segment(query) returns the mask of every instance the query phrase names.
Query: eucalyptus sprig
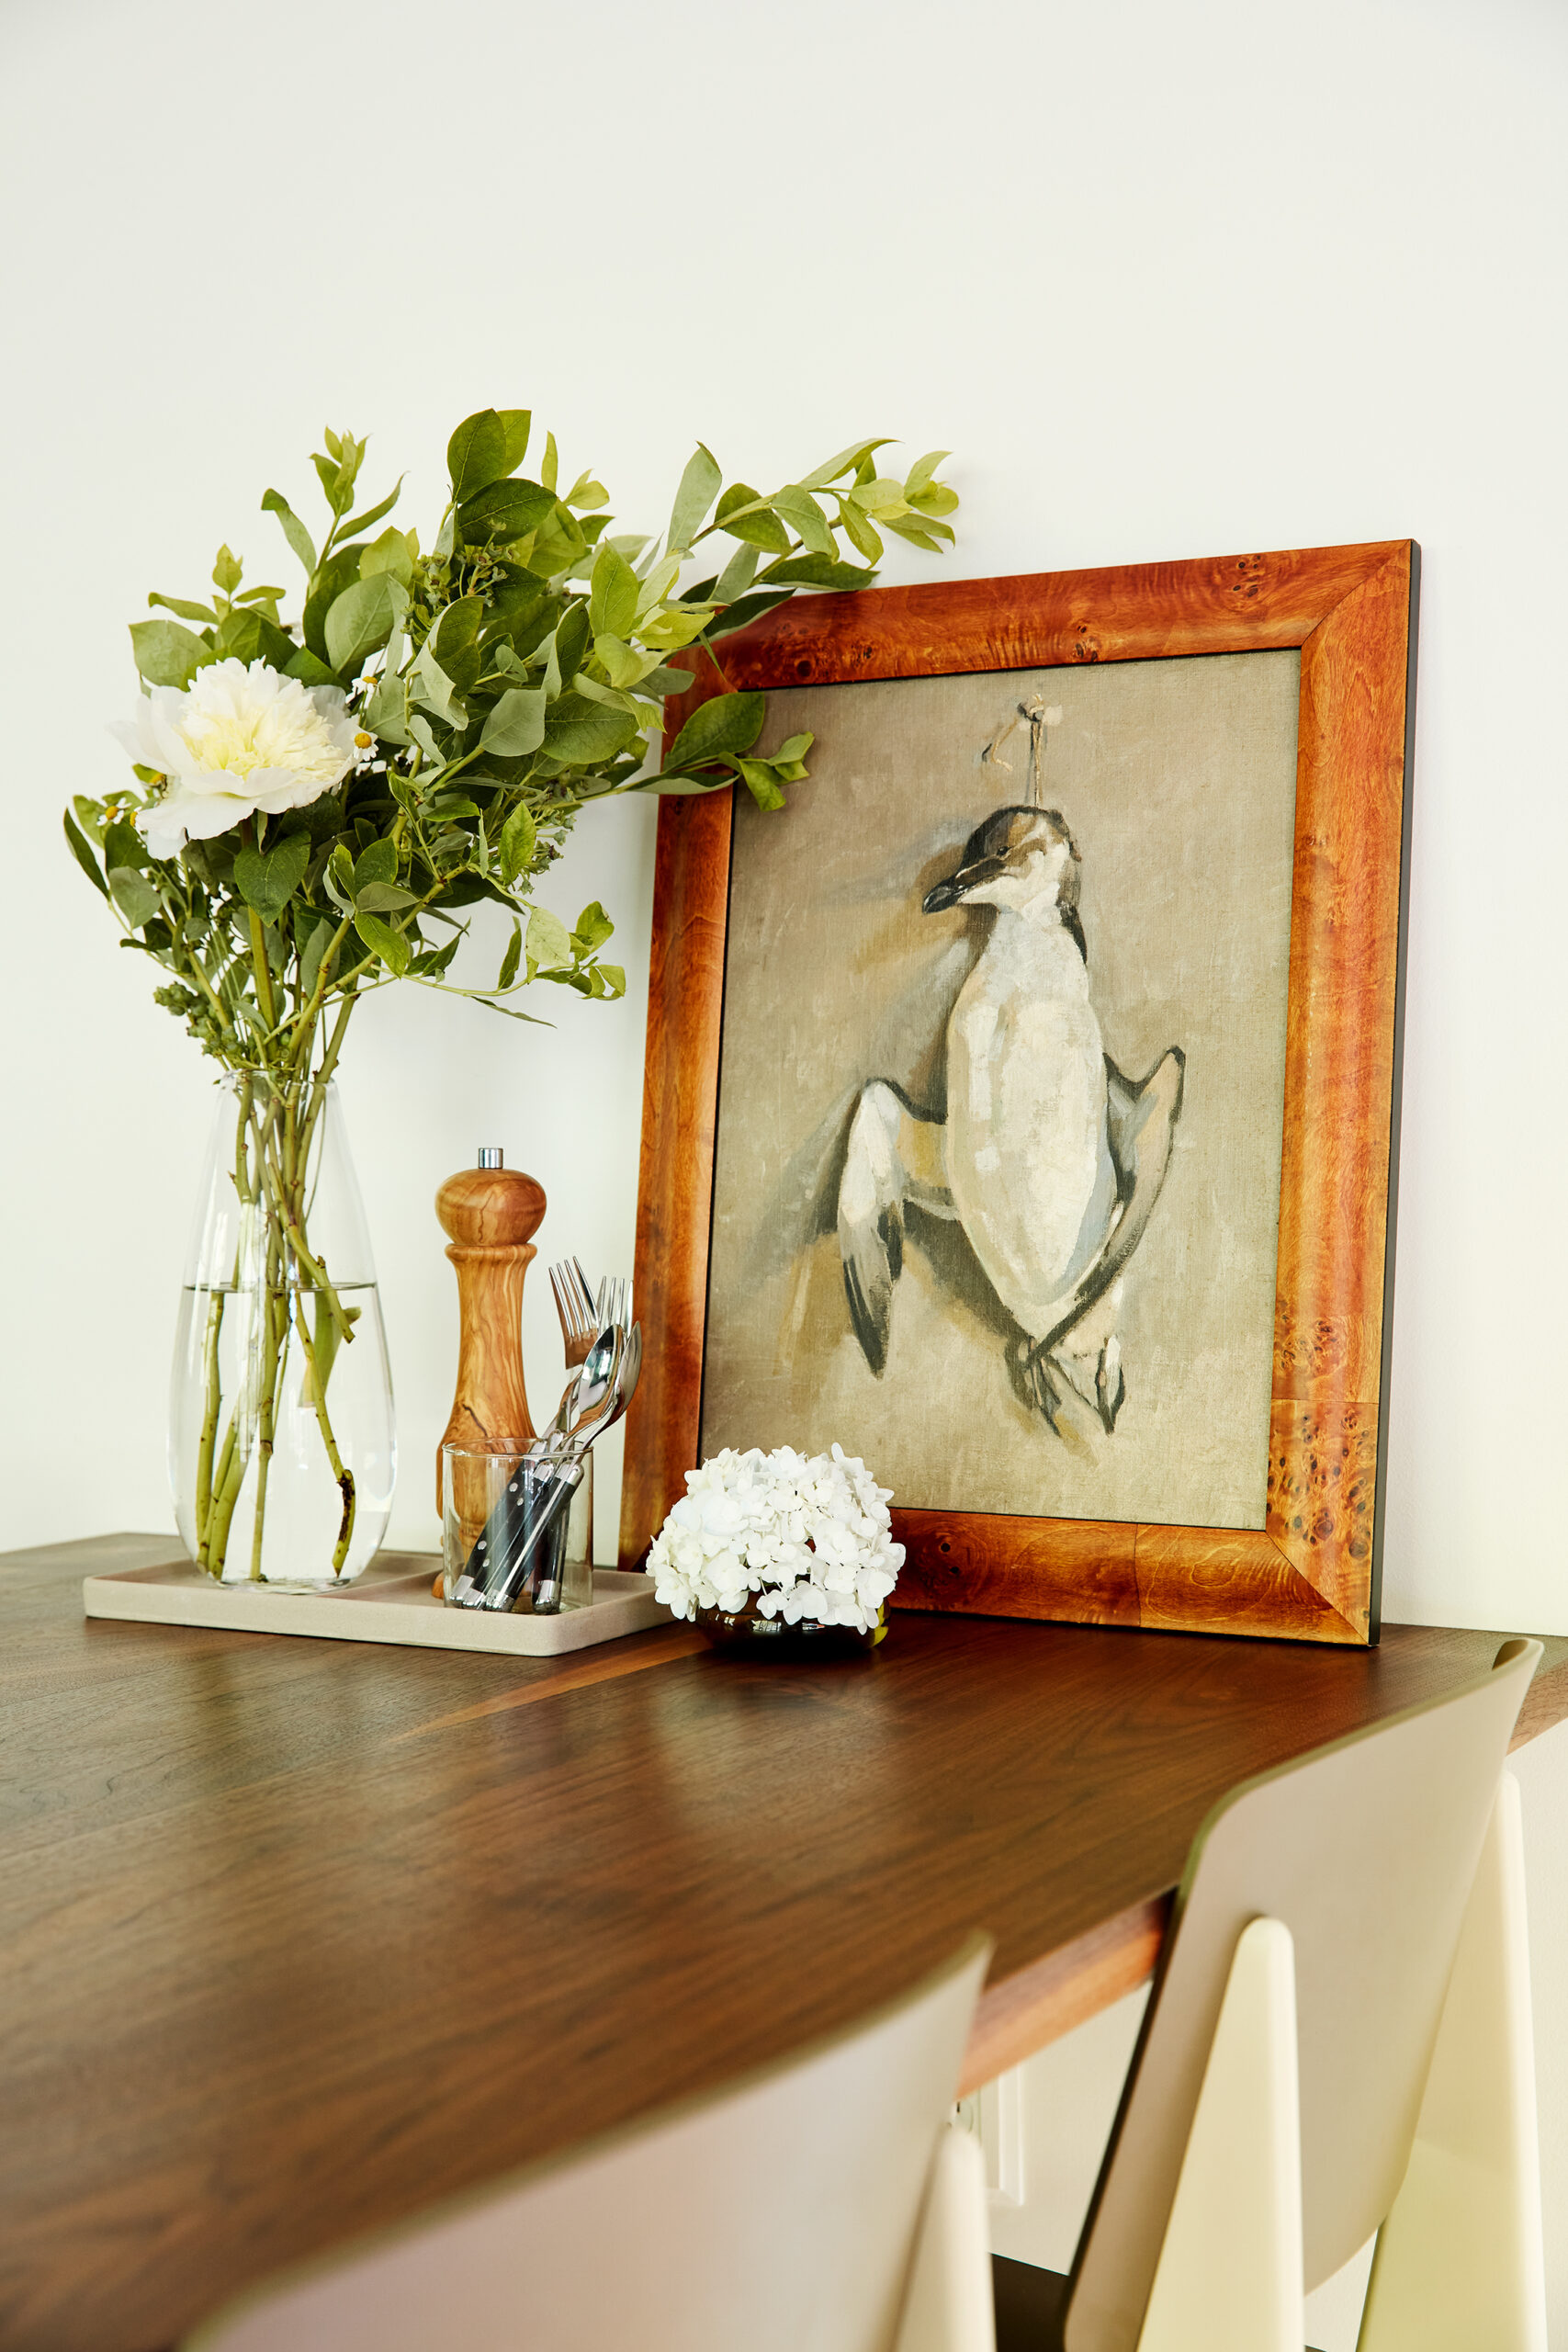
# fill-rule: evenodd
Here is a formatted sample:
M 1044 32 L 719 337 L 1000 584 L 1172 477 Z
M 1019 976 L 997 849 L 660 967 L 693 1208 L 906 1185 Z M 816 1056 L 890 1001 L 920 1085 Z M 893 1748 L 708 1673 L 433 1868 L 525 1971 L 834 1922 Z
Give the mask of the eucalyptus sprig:
M 205 602 L 154 592 L 130 633 L 137 668 L 153 699 L 186 696 L 213 664 L 264 665 L 355 724 L 353 763 L 334 784 L 279 810 L 244 803 L 243 777 L 214 775 L 237 793 L 233 823 L 178 825 L 194 777 L 141 762 L 138 790 L 75 800 L 64 824 L 73 853 L 119 916 L 127 944 L 152 956 L 171 976 L 157 996 L 230 1068 L 270 1069 L 310 1052 L 325 1012 L 397 978 L 441 988 L 525 1019 L 509 999 L 541 978 L 596 998 L 620 995 L 625 973 L 600 956 L 614 926 L 595 902 L 571 926 L 532 899 L 584 801 L 627 790 L 702 791 L 741 780 L 763 808 L 782 807 L 786 785 L 804 776 L 810 736 L 794 735 L 767 760 L 753 755 L 766 716 L 763 694 L 725 692 L 699 706 L 650 774 L 649 748 L 665 730 L 665 701 L 690 689 L 691 670 L 670 658 L 696 647 L 722 672 L 722 639 L 803 589 L 846 591 L 870 583 L 888 530 L 933 553 L 951 541 L 955 493 L 936 477 L 942 452 L 920 458 L 901 480 L 876 470 L 885 439 L 863 439 L 773 492 L 725 481 L 716 459 L 700 444 L 683 473 L 662 539 L 614 534 L 604 486 L 588 471 L 562 492 L 555 435 L 547 435 L 536 479 L 521 473 L 533 433 L 527 411 L 486 409 L 463 421 L 448 444 L 449 499 L 431 547 L 388 520 L 401 487 L 356 508 L 367 441 L 331 430 L 312 460 L 328 512 L 319 545 L 280 491 L 263 496 L 305 577 L 298 621 L 285 619 L 283 588 L 245 584 L 242 559 L 221 547 Z M 488 899 L 514 917 L 494 985 L 461 989 L 447 977 L 469 907 Z M 683 584 L 716 536 L 734 543 L 723 566 Z

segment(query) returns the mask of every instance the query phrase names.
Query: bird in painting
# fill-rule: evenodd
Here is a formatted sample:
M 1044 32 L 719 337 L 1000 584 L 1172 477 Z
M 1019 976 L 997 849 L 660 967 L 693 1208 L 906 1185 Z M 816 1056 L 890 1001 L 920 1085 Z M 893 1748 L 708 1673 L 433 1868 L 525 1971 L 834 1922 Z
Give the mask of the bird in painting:
M 1080 854 L 1061 814 L 1034 805 L 1000 807 L 968 837 L 956 869 L 924 895 L 925 915 L 979 906 L 996 910 L 990 935 L 954 1001 L 947 1024 L 946 1115 L 921 1111 L 893 1080 L 874 1078 L 858 1091 L 838 1186 L 838 1233 L 852 1322 L 873 1372 L 886 1364 L 894 1290 L 902 1271 L 907 1208 L 958 1222 L 996 1294 L 1022 1335 L 1013 1363 L 1021 1391 L 1055 1429 L 1066 1383 L 1113 1430 L 1125 1395 L 1119 1329 L 1125 1268 L 1143 1237 L 1165 1181 L 1182 1102 L 1185 1056 L 1173 1046 L 1143 1080 L 1131 1080 L 1106 1054 L 1089 991 L 1085 937 L 1078 912 Z

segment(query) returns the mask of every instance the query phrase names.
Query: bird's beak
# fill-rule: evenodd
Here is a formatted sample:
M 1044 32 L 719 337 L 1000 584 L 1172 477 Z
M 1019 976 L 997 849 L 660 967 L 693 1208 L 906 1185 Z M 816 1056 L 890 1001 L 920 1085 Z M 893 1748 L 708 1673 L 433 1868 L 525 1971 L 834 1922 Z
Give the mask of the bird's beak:
M 958 903 L 974 888 L 994 878 L 1005 869 L 1006 859 L 999 855 L 993 855 L 956 870 L 952 876 L 933 886 L 922 901 L 922 911 L 927 914 L 946 910 Z

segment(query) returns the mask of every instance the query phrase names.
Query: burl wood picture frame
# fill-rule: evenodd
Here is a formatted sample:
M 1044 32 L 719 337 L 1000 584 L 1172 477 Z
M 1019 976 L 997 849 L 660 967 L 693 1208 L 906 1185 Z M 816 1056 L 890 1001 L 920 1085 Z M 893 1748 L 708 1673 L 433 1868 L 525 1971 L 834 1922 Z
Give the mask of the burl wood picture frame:
M 729 688 L 767 689 L 1299 648 L 1301 667 L 1275 1333 L 1265 1525 L 1259 1530 L 894 1508 L 895 1532 L 908 1549 L 895 1606 L 1366 1645 L 1378 1638 L 1401 1054 L 1419 548 L 1399 541 L 802 597 L 721 643 Z M 621 1524 L 621 1566 L 637 1566 L 698 1458 L 731 851 L 731 794 L 662 800 L 658 836 L 636 1269 L 646 1369 L 628 1422 Z M 725 684 L 705 663 L 680 718 Z

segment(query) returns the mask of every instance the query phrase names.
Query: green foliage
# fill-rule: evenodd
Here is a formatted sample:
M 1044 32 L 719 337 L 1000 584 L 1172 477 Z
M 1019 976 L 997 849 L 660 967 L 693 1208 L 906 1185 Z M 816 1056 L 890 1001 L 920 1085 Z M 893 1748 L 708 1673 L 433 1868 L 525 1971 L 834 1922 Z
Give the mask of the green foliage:
M 331 689 L 355 732 L 355 762 L 334 786 L 279 817 L 256 808 L 227 832 L 156 854 L 144 830 L 148 810 L 176 786 L 149 767 L 102 803 L 78 796 L 63 820 L 69 852 L 116 913 L 128 944 L 165 967 L 157 999 L 228 1067 L 288 1072 L 333 1059 L 358 995 L 399 978 L 464 994 L 518 1019 L 513 995 L 540 979 L 602 1000 L 624 993 L 625 971 L 601 959 L 614 926 L 595 901 L 572 927 L 534 899 L 586 800 L 633 789 L 686 793 L 741 785 L 771 810 L 806 774 L 806 733 L 761 756 L 766 695 L 729 690 L 718 646 L 800 591 L 845 593 L 871 582 L 888 531 L 932 552 L 950 543 L 956 494 L 937 477 L 942 451 L 921 457 L 901 480 L 877 469 L 886 441 L 866 438 L 771 492 L 725 481 L 716 458 L 700 442 L 682 471 L 663 541 L 615 532 L 604 485 L 585 469 L 563 493 L 556 436 L 547 433 L 531 478 L 522 472 L 533 438 L 529 411 L 486 408 L 460 423 L 447 446 L 450 500 L 432 542 L 388 519 L 402 484 L 355 508 L 367 443 L 329 428 L 311 461 L 326 514 L 314 533 L 276 488 L 261 498 L 305 576 L 296 619 L 285 618 L 282 588 L 245 584 L 242 555 L 220 546 L 202 595 L 152 594 L 130 637 L 143 685 L 184 690 L 213 662 L 263 662 L 312 690 Z M 513 918 L 493 985 L 459 989 L 451 973 L 471 908 L 489 900 Z M 679 698 L 695 688 L 661 766 L 650 756 Z
M 186 628 L 173 621 L 154 620 L 130 624 L 130 634 L 138 672 L 149 684 L 183 688 L 188 685 L 197 668 L 211 658 L 210 649 Z
M 235 856 L 232 870 L 234 886 L 244 901 L 258 911 L 265 923 L 276 924 L 303 877 L 310 860 L 310 835 L 298 833 L 286 836 L 265 854 L 253 847 L 243 847 Z

